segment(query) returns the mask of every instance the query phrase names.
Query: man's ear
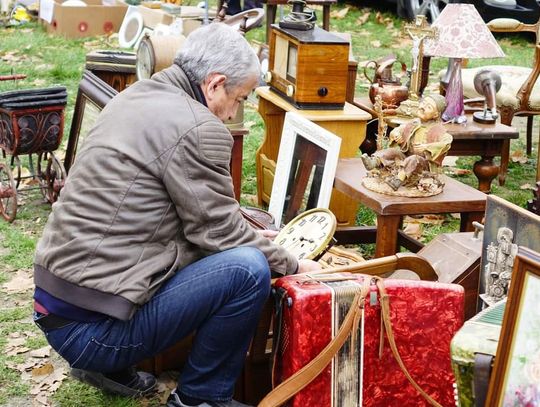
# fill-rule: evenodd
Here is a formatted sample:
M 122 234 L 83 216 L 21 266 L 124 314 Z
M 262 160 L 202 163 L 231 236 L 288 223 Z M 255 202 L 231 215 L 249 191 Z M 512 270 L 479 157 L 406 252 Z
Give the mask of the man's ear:
M 227 78 L 224 74 L 211 74 L 204 83 L 205 93 L 206 99 L 212 99 L 215 93 L 220 86 L 224 86 Z

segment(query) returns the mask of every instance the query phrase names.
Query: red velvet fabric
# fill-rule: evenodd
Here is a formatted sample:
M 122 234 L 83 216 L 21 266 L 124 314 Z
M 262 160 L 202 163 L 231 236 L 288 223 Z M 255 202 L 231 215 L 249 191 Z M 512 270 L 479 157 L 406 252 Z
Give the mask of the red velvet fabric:
M 407 280 L 385 280 L 385 285 L 390 298 L 391 319 L 397 346 L 403 360 L 411 375 L 426 392 L 444 406 L 454 406 L 453 383 L 454 379 L 450 364 L 450 340 L 463 323 L 464 290 L 459 285 Z M 282 325 L 282 341 L 276 373 L 278 383 L 293 374 L 317 355 L 331 339 L 331 322 L 332 296 L 330 288 L 303 275 L 281 277 L 275 285 L 286 290 L 290 306 L 284 301 Z M 372 304 L 366 299 L 363 338 L 363 368 L 362 405 L 366 407 L 425 406 L 429 405 L 419 393 L 410 385 L 393 356 L 386 337 L 382 359 L 378 358 L 381 326 L 380 307 L 377 294 L 377 302 Z M 332 368 L 331 363 L 316 379 L 289 402 L 291 407 L 355 407 L 349 398 L 346 406 L 332 401 Z M 361 283 L 363 275 L 351 275 Z M 377 290 L 373 284 L 372 293 Z

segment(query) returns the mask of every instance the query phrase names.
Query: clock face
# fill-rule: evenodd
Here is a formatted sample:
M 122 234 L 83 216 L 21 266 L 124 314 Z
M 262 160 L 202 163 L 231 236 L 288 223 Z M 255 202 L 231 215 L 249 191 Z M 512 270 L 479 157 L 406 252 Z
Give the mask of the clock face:
M 289 222 L 280 232 L 273 241 L 282 246 L 299 259 L 313 259 L 327 248 L 328 244 L 332 238 L 336 228 L 336 219 L 333 213 L 326 209 L 319 208 L 315 208 L 301 214 Z
M 149 79 L 154 71 L 154 52 L 149 40 L 147 36 L 146 38 L 142 40 L 137 51 L 136 71 L 138 80 L 145 79 Z

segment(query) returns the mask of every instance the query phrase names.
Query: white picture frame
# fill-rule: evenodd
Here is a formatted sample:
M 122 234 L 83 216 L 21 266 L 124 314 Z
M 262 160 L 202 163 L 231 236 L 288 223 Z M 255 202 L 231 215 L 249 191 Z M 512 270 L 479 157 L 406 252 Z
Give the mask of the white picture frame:
M 328 208 L 332 192 L 334 179 L 340 152 L 341 138 L 294 112 L 287 112 L 285 116 L 270 200 L 268 211 L 273 215 L 278 228 L 285 224 L 301 212 L 315 207 Z M 296 210 L 291 207 L 291 197 L 303 200 L 301 205 L 295 204 Z M 301 191 L 294 190 L 300 185 Z M 311 154 L 310 158 L 305 156 Z

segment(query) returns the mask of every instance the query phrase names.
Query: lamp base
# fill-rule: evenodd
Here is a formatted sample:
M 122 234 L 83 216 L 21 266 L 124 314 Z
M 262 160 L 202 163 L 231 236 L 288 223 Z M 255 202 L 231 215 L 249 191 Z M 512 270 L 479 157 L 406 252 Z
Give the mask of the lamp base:
M 443 113 L 441 117 L 444 123 L 452 123 L 463 124 L 467 122 L 467 118 L 465 114 L 454 116 Z
M 484 124 L 493 124 L 497 121 L 498 115 L 495 116 L 488 110 L 484 111 L 473 112 L 473 121 Z
M 446 89 L 446 96 L 447 106 L 442 115 L 442 119 L 446 122 L 450 121 L 456 123 L 465 123 L 467 120 L 464 113 L 463 90 L 461 74 L 461 58 L 451 58 L 450 69 L 451 70 L 448 85 Z

